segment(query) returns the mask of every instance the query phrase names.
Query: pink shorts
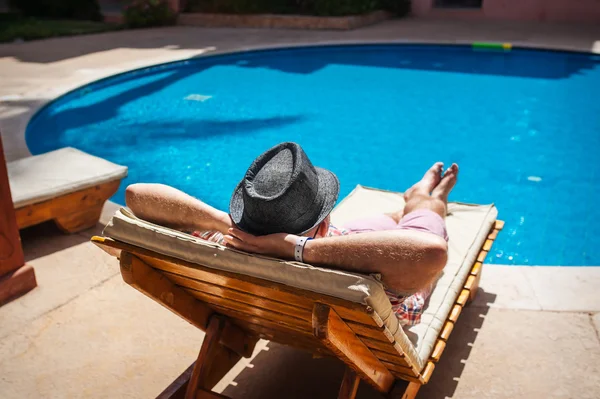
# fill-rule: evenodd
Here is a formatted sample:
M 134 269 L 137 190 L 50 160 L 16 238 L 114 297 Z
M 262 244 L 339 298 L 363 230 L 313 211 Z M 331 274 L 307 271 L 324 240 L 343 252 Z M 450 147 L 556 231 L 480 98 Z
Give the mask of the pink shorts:
M 388 215 L 382 214 L 375 216 L 350 222 L 343 227 L 349 230 L 353 233 L 358 233 L 374 231 L 381 231 L 401 229 L 409 230 L 413 230 L 435 234 L 443 238 L 448 242 L 448 236 L 444 219 L 436 213 L 428 209 L 421 209 L 409 213 L 402 218 L 398 223 Z

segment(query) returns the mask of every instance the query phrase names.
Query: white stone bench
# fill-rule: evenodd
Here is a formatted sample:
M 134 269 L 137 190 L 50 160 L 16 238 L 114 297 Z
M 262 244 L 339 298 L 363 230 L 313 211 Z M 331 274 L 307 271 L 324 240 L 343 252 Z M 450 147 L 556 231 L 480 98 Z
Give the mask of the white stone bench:
M 127 176 L 127 167 L 118 165 L 70 147 L 7 163 L 10 187 L 18 225 L 20 229 L 50 220 L 54 220 L 58 227 L 65 232 L 71 233 L 93 227 L 98 221 L 104 204 L 117 190 L 122 179 Z

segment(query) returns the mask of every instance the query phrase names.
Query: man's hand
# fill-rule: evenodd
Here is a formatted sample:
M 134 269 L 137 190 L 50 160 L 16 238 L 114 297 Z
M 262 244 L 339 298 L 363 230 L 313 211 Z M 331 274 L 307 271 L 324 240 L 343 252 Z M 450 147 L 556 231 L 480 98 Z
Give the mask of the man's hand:
M 294 256 L 295 246 L 298 236 L 292 234 L 282 233 L 278 233 L 261 236 L 255 236 L 234 228 L 230 228 L 227 235 L 223 236 L 228 247 L 229 246 L 242 251 L 266 255 L 282 259 L 294 260 Z

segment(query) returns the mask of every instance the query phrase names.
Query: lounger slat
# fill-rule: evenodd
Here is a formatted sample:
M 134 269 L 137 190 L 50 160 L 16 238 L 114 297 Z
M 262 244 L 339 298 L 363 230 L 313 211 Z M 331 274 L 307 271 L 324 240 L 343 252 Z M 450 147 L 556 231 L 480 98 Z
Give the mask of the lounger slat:
M 358 335 L 363 336 L 380 341 L 387 343 L 393 343 L 393 337 L 392 339 L 383 331 L 388 330 L 384 327 L 373 327 L 365 325 L 352 322 L 346 320 L 349 327 Z
M 195 297 L 206 303 L 211 307 L 220 309 L 224 308 L 269 320 L 287 325 L 299 327 L 301 329 L 311 325 L 309 318 L 300 317 L 296 317 L 266 309 L 254 307 L 246 304 L 215 296 L 210 295 L 197 292 L 197 291 L 187 289 L 185 290 Z
M 489 251 L 491 249 L 493 242 L 493 240 L 489 239 L 488 238 L 484 244 L 483 248 L 485 251 Z
M 459 316 L 462 311 L 462 306 L 458 305 L 460 304 L 455 304 L 451 311 L 450 316 L 449 314 L 448 320 L 453 321 L 451 322 L 456 322 Z
M 473 289 L 475 283 L 476 277 L 472 275 L 469 275 L 464 285 L 464 288 L 470 291 Z
M 233 309 L 216 305 L 208 305 L 212 308 L 218 313 L 234 318 L 250 322 L 256 324 L 260 324 L 264 323 L 266 325 L 270 323 L 292 330 L 303 332 L 308 331 L 309 326 L 303 325 L 299 325 L 295 322 L 292 324 L 287 323 L 286 321 L 280 320 L 274 320 L 243 312 L 238 311 Z
M 457 300 L 456 299 L 456 303 L 464 307 L 466 304 L 470 296 L 470 294 L 469 290 L 465 289 L 463 289 L 460 294 Z
M 314 335 L 310 332 L 306 330 L 302 330 L 284 325 L 279 324 L 275 322 L 260 320 L 260 324 L 255 321 L 257 320 L 251 320 L 247 319 L 245 314 L 238 313 L 233 320 L 240 326 L 251 331 L 258 332 L 264 334 L 286 334 L 291 336 L 302 337 L 309 339 L 314 338 Z
M 488 252 L 486 251 L 481 251 L 478 256 L 477 259 L 477 261 L 482 263 L 484 262 L 486 257 L 487 257 Z
M 393 354 L 391 354 L 373 349 L 370 348 L 372 353 L 378 358 L 382 361 L 386 361 L 390 363 L 396 364 L 406 368 L 412 369 L 412 366 L 407 363 L 405 358 L 400 357 Z M 419 371 L 415 369 L 415 373 Z
M 257 337 L 281 344 L 291 346 L 324 356 L 335 356 L 326 348 L 311 334 L 305 334 L 292 330 L 285 329 L 280 326 L 276 329 L 257 324 L 251 323 L 245 320 L 239 319 L 233 319 L 233 322 L 243 329 L 254 333 Z
M 471 271 L 470 274 L 476 276 L 480 274 L 481 273 L 482 263 L 480 262 L 476 262 Z
M 381 360 L 382 362 L 388 369 L 391 373 L 401 373 L 405 375 L 409 375 L 413 377 L 418 377 L 418 373 L 417 371 L 415 375 L 415 371 L 410 367 L 408 367 L 400 365 L 383 360 Z
M 435 367 L 435 364 L 431 361 L 427 363 L 424 370 L 421 374 L 421 376 L 423 383 L 427 383 L 429 380 L 432 374 Z
M 472 277 L 474 277 L 474 281 L 470 290 L 469 302 L 473 302 L 478 292 L 480 280 L 481 280 L 481 273 L 478 274 Z
M 298 317 L 299 314 L 304 314 L 308 317 L 311 313 L 307 309 L 276 301 L 254 295 L 199 281 L 180 276 L 169 272 L 163 272 L 168 278 L 179 286 L 190 291 L 196 298 L 206 301 L 210 301 L 210 297 L 219 297 L 257 307 L 270 310 L 295 317 Z
M 269 298 L 281 302 L 292 303 L 297 306 L 310 310 L 316 301 L 325 303 L 334 308 L 343 319 L 356 321 L 364 324 L 378 327 L 382 324 L 376 322 L 374 317 L 368 313 L 367 306 L 320 294 L 309 291 L 297 289 L 269 281 L 210 268 L 165 256 L 151 256 L 149 252 L 139 247 L 127 246 L 133 248 L 128 250 L 136 254 L 157 269 L 222 287 L 226 287 L 254 295 Z M 128 244 L 117 243 L 126 247 Z
M 394 369 L 394 365 L 387 363 L 384 362 L 385 367 L 389 367 L 389 371 L 396 377 L 400 379 L 421 384 L 422 383 L 421 379 L 417 376 L 412 375 L 407 373 L 405 373 L 403 369 Z
M 405 357 L 402 353 L 401 349 L 397 348 L 394 343 L 386 342 L 381 341 L 372 339 L 364 336 L 358 336 L 369 348 L 395 355 L 402 357 Z
M 431 356 L 431 360 L 435 362 L 438 362 L 446 346 L 446 342 L 440 339 L 437 341 Z
M 217 312 L 228 316 L 231 318 L 236 320 L 236 322 L 240 321 L 243 323 L 248 323 L 265 326 L 267 328 L 277 331 L 286 332 L 290 332 L 294 334 L 307 335 L 312 335 L 312 332 L 306 329 L 295 326 L 283 324 L 282 323 L 258 317 L 230 309 L 217 307 L 218 306 L 211 306 L 215 309 L 218 309 Z
M 447 321 L 444 325 L 444 326 L 441 333 L 440 334 L 439 338 L 445 341 L 447 341 L 454 327 L 454 323 L 450 321 Z

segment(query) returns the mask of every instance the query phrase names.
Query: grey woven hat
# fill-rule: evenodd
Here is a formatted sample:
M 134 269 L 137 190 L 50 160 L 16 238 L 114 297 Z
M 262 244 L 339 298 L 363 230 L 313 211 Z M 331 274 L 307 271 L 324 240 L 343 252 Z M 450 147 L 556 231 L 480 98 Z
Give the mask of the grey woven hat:
M 238 228 L 255 235 L 262 235 L 282 232 L 294 234 L 303 234 L 315 227 L 329 215 L 337 200 L 339 192 L 339 181 L 333 173 L 325 169 L 314 167 L 300 146 L 296 143 L 286 142 L 275 146 L 256 158 L 249 168 L 244 178 L 235 189 L 230 202 L 230 215 Z

